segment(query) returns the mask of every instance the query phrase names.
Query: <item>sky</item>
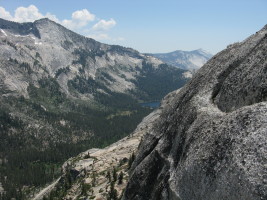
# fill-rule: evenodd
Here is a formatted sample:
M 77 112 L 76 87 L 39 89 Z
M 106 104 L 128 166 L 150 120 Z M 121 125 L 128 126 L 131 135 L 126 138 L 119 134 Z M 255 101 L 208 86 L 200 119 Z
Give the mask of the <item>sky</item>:
M 72 1 L 62 0 L 0 0 L 0 17 L 8 20 L 20 22 L 30 22 L 42 18 L 47 17 L 84 36 L 93 38 L 101 42 L 109 44 L 115 44 L 133 48 L 143 53 L 165 53 L 177 50 L 184 50 L 188 51 L 201 48 L 213 54 L 223 50 L 228 45 L 235 42 L 240 42 L 263 27 L 267 22 L 267 0 L 76 0 Z

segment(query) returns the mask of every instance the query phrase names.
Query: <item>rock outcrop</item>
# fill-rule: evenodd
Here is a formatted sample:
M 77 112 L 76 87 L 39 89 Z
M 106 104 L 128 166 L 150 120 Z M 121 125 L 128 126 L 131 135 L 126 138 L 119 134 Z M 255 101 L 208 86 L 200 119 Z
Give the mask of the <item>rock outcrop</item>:
M 124 200 L 157 200 L 161 199 L 176 200 L 251 200 L 267 199 L 267 141 L 267 81 L 267 25 L 263 29 L 242 42 L 230 45 L 224 50 L 216 55 L 196 73 L 192 80 L 184 87 L 178 93 L 164 110 L 152 129 L 144 138 L 140 144 L 136 158 L 132 166 L 130 179 L 123 197 Z

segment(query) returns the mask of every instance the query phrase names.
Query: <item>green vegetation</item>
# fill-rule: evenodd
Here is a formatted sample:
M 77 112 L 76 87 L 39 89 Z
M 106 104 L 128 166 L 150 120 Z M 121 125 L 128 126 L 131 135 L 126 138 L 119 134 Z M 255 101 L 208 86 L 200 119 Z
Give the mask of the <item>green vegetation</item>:
M 118 177 L 118 183 L 119 185 L 123 183 L 123 172 L 121 171 Z
M 110 190 L 108 194 L 107 200 L 118 200 L 118 193 L 116 189 L 114 187 L 115 183 L 113 180 L 110 185 Z
M 88 58 L 90 58 L 94 60 L 95 62 L 95 57 L 98 56 L 100 57 L 104 55 L 105 53 L 104 51 L 98 50 L 92 51 L 94 50 L 87 51 L 89 50 L 81 49 L 74 49 L 76 50 L 72 53 L 78 57 L 78 59 L 72 62 L 74 63 L 71 64 L 80 64 L 84 67 L 86 67 L 86 63 Z
M 5 194 L 0 197 L 1 200 L 6 200 L 14 197 L 17 199 L 25 199 L 27 194 L 35 187 L 40 187 L 51 181 L 59 176 L 61 172 L 60 167 L 65 160 L 81 152 L 94 147 L 104 147 L 126 136 L 133 131 L 144 116 L 148 114 L 151 110 L 143 108 L 133 99 L 129 96 L 110 92 L 110 95 L 100 94 L 96 93 L 98 100 L 102 104 L 93 103 L 68 99 L 65 94 L 61 92 L 57 81 L 53 78 L 44 78 L 39 81 L 39 88 L 30 83 L 28 90 L 30 98 L 1 97 L 0 114 L 0 122 L 1 126 L 0 131 L 0 181 L 5 189 Z M 67 190 L 72 179 L 69 178 L 64 187 Z M 19 113 L 20 117 L 9 113 Z M 51 193 L 51 197 L 58 195 L 63 195 Z
M 158 68 L 153 68 L 151 64 L 143 62 L 143 69 L 141 72 L 141 76 L 135 81 L 134 81 L 138 87 L 137 92 L 136 90 L 132 91 L 131 92 L 142 100 L 146 102 L 155 101 L 161 100 L 161 98 L 168 94 L 171 91 L 173 91 L 181 87 L 186 83 L 187 79 L 184 78 L 182 74 L 185 71 L 181 69 L 171 67 L 165 64 L 161 64 Z
M 27 194 L 37 188 L 41 187 L 55 179 L 61 174 L 60 167 L 65 160 L 76 155 L 81 152 L 91 148 L 99 148 L 104 147 L 126 136 L 133 131 L 140 122 L 152 110 L 140 106 L 136 98 L 143 101 L 159 100 L 170 91 L 176 89 L 184 84 L 186 80 L 182 78 L 182 70 L 171 68 L 165 64 L 155 68 L 144 62 L 140 75 L 136 80 L 137 90 L 129 91 L 130 95 L 113 92 L 107 86 L 116 80 L 104 70 L 98 73 L 95 79 L 83 77 L 88 57 L 93 58 L 103 52 L 92 52 L 76 50 L 77 60 L 72 64 L 81 64 L 80 72 L 82 76 L 77 76 L 68 82 L 69 92 L 78 97 L 82 94 L 94 96 L 94 100 L 87 101 L 68 97 L 61 89 L 57 79 L 62 73 L 66 74 L 70 71 L 69 67 L 58 69 L 54 78 L 50 77 L 42 78 L 36 83 L 29 83 L 28 90 L 29 98 L 7 96 L 1 96 L 0 115 L 0 181 L 6 192 L 0 196 L 0 200 L 17 199 L 27 199 Z M 107 176 L 111 184 L 109 198 L 117 199 L 117 192 L 114 188 L 115 181 L 122 185 L 123 174 L 118 174 L 115 168 L 112 172 L 108 172 Z M 62 188 L 51 193 L 48 199 L 61 198 L 73 182 L 72 173 L 68 172 Z M 18 67 L 30 76 L 32 72 L 29 63 L 20 63 L 14 58 L 9 61 L 15 63 Z M 89 186 L 85 184 L 81 188 L 85 196 Z M 35 65 L 39 65 L 40 55 L 36 53 Z M 128 167 L 130 168 L 134 159 L 134 153 L 129 160 Z M 128 70 L 133 70 L 124 66 L 119 66 Z M 90 158 L 89 154 L 85 157 Z
M 134 163 L 135 158 L 135 154 L 133 152 L 129 158 L 128 163 L 128 169 L 130 169 L 132 165 L 133 161 Z
M 65 68 L 61 68 L 57 70 L 55 74 L 55 78 L 58 78 L 60 74 L 64 73 L 67 74 L 70 70 L 69 66 Z

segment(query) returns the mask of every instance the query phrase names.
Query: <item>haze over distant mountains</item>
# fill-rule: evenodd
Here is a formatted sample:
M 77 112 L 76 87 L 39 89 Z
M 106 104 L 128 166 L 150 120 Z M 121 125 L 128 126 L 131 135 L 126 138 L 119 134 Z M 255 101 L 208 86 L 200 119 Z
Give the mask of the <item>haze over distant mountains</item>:
M 176 67 L 187 70 L 194 71 L 192 70 L 197 70 L 205 64 L 213 55 L 210 53 L 202 49 L 196 49 L 198 50 L 189 51 L 185 51 L 179 50 L 167 53 L 161 53 L 147 54 L 155 57 L 163 61 L 164 62 Z

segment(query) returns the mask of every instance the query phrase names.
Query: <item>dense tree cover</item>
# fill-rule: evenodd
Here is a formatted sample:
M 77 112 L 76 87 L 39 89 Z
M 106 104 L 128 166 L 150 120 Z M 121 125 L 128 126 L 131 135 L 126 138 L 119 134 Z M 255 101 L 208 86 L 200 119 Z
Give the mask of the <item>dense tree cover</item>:
M 99 107 L 95 107 L 85 102 L 78 102 L 70 100 L 60 91 L 60 87 L 56 81 L 52 78 L 39 80 L 39 89 L 31 83 L 28 88 L 30 99 L 10 97 L 1 97 L 0 116 L 0 181 L 5 189 L 5 194 L 0 197 L 1 200 L 14 198 L 19 199 L 24 199 L 27 192 L 24 186 L 28 186 L 29 190 L 32 186 L 39 187 L 51 181 L 60 175 L 60 167 L 63 162 L 70 157 L 74 156 L 83 151 L 95 147 L 104 147 L 118 140 L 132 132 L 143 117 L 148 114 L 151 110 L 139 106 L 137 102 L 127 95 L 112 93 L 112 95 L 97 94 L 98 101 L 104 104 Z M 38 130 L 33 127 L 29 128 L 30 123 L 23 117 L 27 116 L 29 119 L 45 125 L 42 130 Z M 73 134 L 77 134 L 92 131 L 94 136 L 87 135 L 84 139 L 73 142 Z M 60 137 L 57 142 L 53 137 L 44 136 L 52 130 L 52 135 L 59 135 Z M 21 118 L 16 117 L 11 114 L 14 110 L 21 113 Z M 68 125 L 64 126 L 58 122 L 62 120 L 66 121 Z M 42 134 L 43 141 L 34 135 Z M 120 113 L 124 112 L 130 112 L 126 115 Z M 46 128 L 45 124 L 47 124 L 52 128 Z M 80 135 L 81 139 L 84 136 Z
M 147 102 L 152 101 L 159 100 L 170 92 L 176 90 L 176 89 L 181 87 L 186 83 L 187 79 L 183 77 L 183 72 L 185 72 L 184 70 L 176 68 L 171 67 L 166 64 L 162 64 L 155 68 L 149 63 L 143 62 L 142 71 L 139 72 L 141 72 L 141 76 L 139 76 L 135 82 L 138 88 L 137 92 L 136 90 L 130 91 L 137 96 L 142 100 Z

